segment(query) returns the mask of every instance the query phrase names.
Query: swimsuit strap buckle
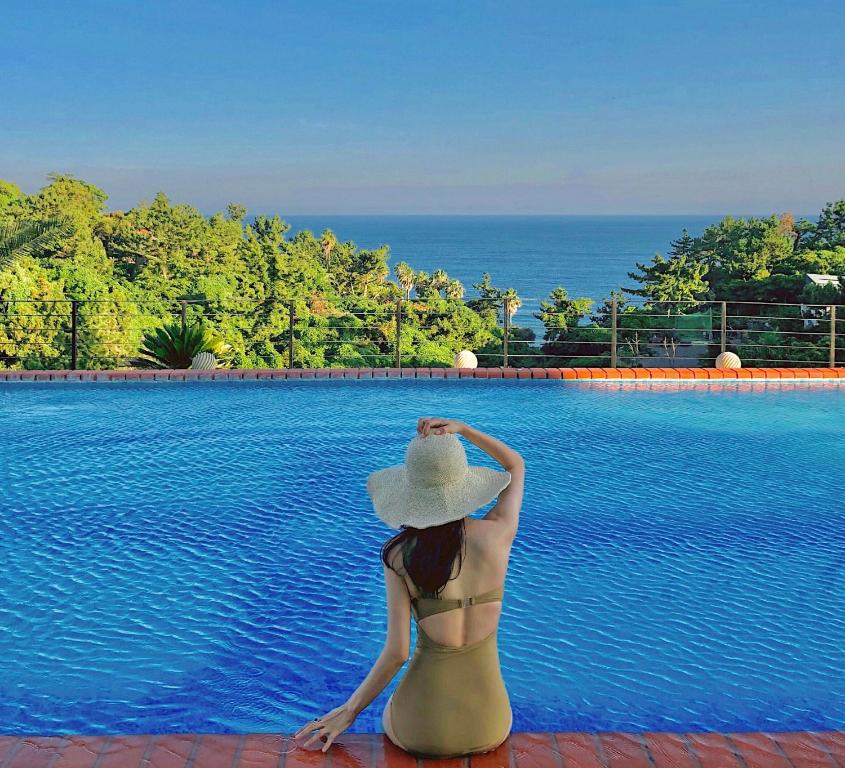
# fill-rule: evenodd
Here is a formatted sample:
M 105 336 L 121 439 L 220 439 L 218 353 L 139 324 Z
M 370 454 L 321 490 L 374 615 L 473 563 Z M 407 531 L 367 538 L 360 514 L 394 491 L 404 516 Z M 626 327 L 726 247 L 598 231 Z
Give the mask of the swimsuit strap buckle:
M 475 604 L 475 599 L 473 595 L 468 597 L 464 597 L 460 598 L 461 607 L 464 607 Z

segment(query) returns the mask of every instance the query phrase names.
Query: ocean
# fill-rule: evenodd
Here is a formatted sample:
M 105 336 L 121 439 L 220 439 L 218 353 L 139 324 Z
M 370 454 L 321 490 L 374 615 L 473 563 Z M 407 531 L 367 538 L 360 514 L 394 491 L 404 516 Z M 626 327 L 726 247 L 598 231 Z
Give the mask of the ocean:
M 328 226 L 341 241 L 353 240 L 359 247 L 371 248 L 386 244 L 390 246 L 389 267 L 406 260 L 414 269 L 430 272 L 440 267 L 464 284 L 467 298 L 478 293 L 471 285 L 480 281 L 483 272 L 488 271 L 495 286 L 504 289 L 513 287 L 523 300 L 525 308 L 533 308 L 557 286 L 564 286 L 571 296 L 593 298 L 597 304 L 615 288 L 637 286 L 627 275 L 638 262 L 649 262 L 656 253 L 667 254 L 671 243 L 685 228 L 693 235 L 698 235 L 708 226 L 722 220 L 720 215 L 626 216 L 488 216 L 315 215 L 285 217 L 293 232 L 308 229 L 318 235 Z

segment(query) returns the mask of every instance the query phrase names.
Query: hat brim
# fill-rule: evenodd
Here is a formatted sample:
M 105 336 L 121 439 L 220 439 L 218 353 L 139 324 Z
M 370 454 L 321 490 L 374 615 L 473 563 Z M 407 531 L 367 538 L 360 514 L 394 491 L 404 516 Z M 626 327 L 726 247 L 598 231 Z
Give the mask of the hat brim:
M 470 466 L 462 481 L 453 484 L 431 488 L 412 486 L 408 480 L 405 465 L 401 464 L 374 471 L 367 478 L 367 489 L 377 516 L 390 527 L 397 529 L 404 525 L 420 528 L 425 528 L 457 520 L 470 514 L 493 500 L 507 487 L 511 480 L 511 473 L 480 466 Z

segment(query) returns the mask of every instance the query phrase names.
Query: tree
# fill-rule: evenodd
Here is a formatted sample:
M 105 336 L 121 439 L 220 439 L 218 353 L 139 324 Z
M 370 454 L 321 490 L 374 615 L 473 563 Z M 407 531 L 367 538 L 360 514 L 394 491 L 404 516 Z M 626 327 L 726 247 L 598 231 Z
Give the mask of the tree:
M 416 272 L 404 261 L 399 261 L 394 267 L 394 274 L 398 282 L 404 293 L 404 298 L 409 300 L 411 291 L 415 285 Z
M 509 322 L 510 322 L 520 306 L 522 305 L 522 301 L 513 288 L 509 288 L 501 294 L 501 297 L 503 305 L 503 310 Z
M 374 250 L 358 250 L 353 261 L 352 271 L 355 277 L 356 290 L 362 290 L 363 296 L 367 296 L 370 285 L 384 280 L 390 272 L 386 262 L 388 249 L 386 245 Z
M 460 301 L 464 295 L 464 286 L 458 279 L 450 279 L 446 287 L 446 292 L 447 298 Z
M 333 252 L 337 245 L 337 239 L 332 230 L 327 228 L 323 232 L 321 236 L 320 243 L 324 260 L 324 265 L 327 269 L 331 269 L 331 257 Z
M 626 293 L 644 297 L 657 304 L 663 304 L 667 314 L 671 313 L 674 303 L 696 303 L 708 292 L 709 285 L 704 278 L 708 271 L 708 266 L 701 262 L 691 260 L 689 256 L 674 256 L 668 259 L 656 253 L 651 265 L 636 263 L 636 267 L 639 272 L 627 272 L 630 278 L 642 284 L 643 288 L 622 288 Z M 676 312 L 680 312 L 683 308 L 675 305 Z
M 235 203 L 230 203 L 227 207 L 227 217 L 232 221 L 241 222 L 245 217 L 247 213 L 247 209 L 242 205 Z
M 579 324 L 589 313 L 593 304 L 593 300 L 588 298 L 571 298 L 564 287 L 558 286 L 550 294 L 548 299 L 540 302 L 540 311 L 533 316 L 542 321 L 546 329 L 544 340 L 548 341 L 557 340 Z
M 0 213 L 9 208 L 14 204 L 20 203 L 25 197 L 19 186 L 11 182 L 0 179 Z
M 603 327 L 609 327 L 612 322 L 612 314 L 613 300 L 616 299 L 617 315 L 625 311 L 628 307 L 627 302 L 621 290 L 613 289 L 608 297 L 604 298 L 601 305 L 595 314 L 591 317 L 592 321 Z
M 548 299 L 540 302 L 540 311 L 533 315 L 544 323 L 545 330 L 541 350 L 543 355 L 566 358 L 567 365 L 572 365 L 577 358 L 585 358 L 580 364 L 593 365 L 602 365 L 604 361 L 588 359 L 605 354 L 608 350 L 606 329 L 593 326 L 585 328 L 581 326 L 581 321 L 589 315 L 593 304 L 590 298 L 571 298 L 564 287 L 559 286 L 551 291 Z
M 17 259 L 23 256 L 35 255 L 57 244 L 63 237 L 67 237 L 72 231 L 72 225 L 69 219 L 62 217 L 53 217 L 40 221 L 26 220 L 16 221 L 6 224 L 0 224 L 0 270 L 6 269 Z
M 448 276 L 445 270 L 441 269 L 437 269 L 432 273 L 431 280 L 431 285 L 433 289 L 439 293 L 448 286 L 449 280 Z
M 835 202 L 828 202 L 821 212 L 817 223 L 813 224 L 803 219 L 800 223 L 799 237 L 802 249 L 806 250 L 825 249 L 829 250 L 841 246 L 845 246 L 845 200 L 839 200 Z
M 793 234 L 785 232 L 782 221 L 778 217 L 739 219 L 727 216 L 720 223 L 705 229 L 701 237 L 696 239 L 692 257 L 708 266 L 710 282 L 716 289 L 721 281 L 734 279 L 747 280 L 762 279 L 776 271 L 780 263 L 793 253 Z
M 432 297 L 436 292 L 433 286 L 431 277 L 428 272 L 421 270 L 416 273 L 414 280 L 414 287 L 417 297 L 421 299 L 427 299 Z
M 675 240 L 671 241 L 669 254 L 672 256 L 680 256 L 693 257 L 696 247 L 696 239 L 690 236 L 686 228 L 683 228 L 681 237 Z
M 478 283 L 473 284 L 473 288 L 478 292 L 479 296 L 466 302 L 468 307 L 482 315 L 489 316 L 498 317 L 499 309 L 501 305 L 502 295 L 502 291 L 494 286 L 489 273 L 484 272 L 482 276 L 482 280 Z

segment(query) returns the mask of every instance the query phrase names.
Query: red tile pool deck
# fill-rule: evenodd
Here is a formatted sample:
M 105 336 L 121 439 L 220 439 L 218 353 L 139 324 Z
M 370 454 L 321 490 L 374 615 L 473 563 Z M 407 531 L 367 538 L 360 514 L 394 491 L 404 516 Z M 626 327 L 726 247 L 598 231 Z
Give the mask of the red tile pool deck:
M 393 368 L 232 369 L 199 370 L 189 369 L 146 370 L 52 370 L 34 371 L 0 370 L 0 381 L 125 381 L 148 380 L 234 380 L 339 379 L 395 379 L 399 378 L 448 379 L 522 379 L 591 380 L 636 380 L 692 382 L 750 380 L 782 380 L 805 381 L 845 380 L 845 368 L 751 368 L 729 369 L 701 368 L 428 368 Z
M 237 735 L 201 734 L 0 737 L 0 768 L 419 768 L 426 765 L 435 768 L 845 768 L 845 731 L 775 733 L 674 733 L 654 732 L 632 733 L 607 732 L 587 733 L 515 732 L 497 749 L 486 754 L 452 759 L 418 759 L 395 747 L 383 734 L 341 734 L 326 753 L 298 749 L 287 736 L 266 733 Z

